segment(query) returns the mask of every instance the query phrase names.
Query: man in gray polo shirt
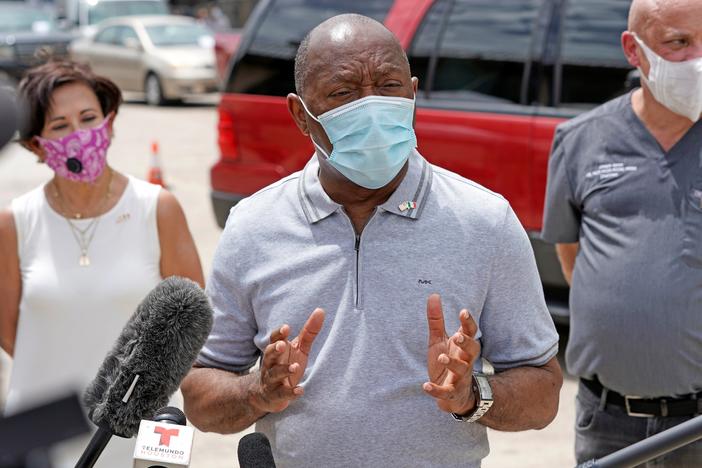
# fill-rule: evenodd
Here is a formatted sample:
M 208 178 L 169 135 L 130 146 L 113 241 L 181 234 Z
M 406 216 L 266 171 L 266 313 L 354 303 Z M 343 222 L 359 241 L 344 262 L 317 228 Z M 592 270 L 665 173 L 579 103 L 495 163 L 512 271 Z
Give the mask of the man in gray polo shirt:
M 576 456 L 579 462 L 602 456 L 682 422 L 702 412 L 702 156 L 702 17 L 702 1 L 634 0 L 630 11 L 629 30 L 623 33 L 622 42 L 628 61 L 641 70 L 642 87 L 558 127 L 550 159 L 543 238 L 556 244 L 566 278 L 572 280 L 570 297 L 571 331 L 566 356 L 569 372 L 582 377 L 578 395 L 576 430 Z M 692 467 L 702 465 L 702 443 L 698 442 L 670 455 L 654 466 Z
M 201 430 L 232 433 L 254 424 L 269 437 L 278 466 L 394 466 L 477 467 L 488 452 L 486 426 L 508 431 L 545 427 L 555 416 L 562 377 L 556 359 L 558 338 L 546 308 L 529 241 L 510 206 L 502 197 L 454 174 L 429 164 L 417 151 L 413 127 L 415 79 L 411 77 L 406 55 L 394 36 L 378 22 L 358 15 L 340 15 L 321 24 L 302 42 L 296 61 L 296 93 L 288 96 L 289 109 L 300 130 L 313 140 L 318 152 L 302 170 L 244 200 L 232 210 L 218 248 L 207 288 L 215 310 L 215 326 L 194 368 L 182 385 L 188 417 Z M 488 367 L 485 358 L 497 372 L 486 378 Z M 260 358 L 260 369 L 249 372 Z

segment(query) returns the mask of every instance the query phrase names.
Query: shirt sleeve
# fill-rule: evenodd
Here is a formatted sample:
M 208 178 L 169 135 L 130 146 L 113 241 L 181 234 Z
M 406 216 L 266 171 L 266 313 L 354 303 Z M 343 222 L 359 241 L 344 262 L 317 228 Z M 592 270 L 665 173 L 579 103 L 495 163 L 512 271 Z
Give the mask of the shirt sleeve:
M 527 235 L 512 209 L 508 207 L 494 252 L 495 257 L 491 268 L 488 290 L 479 325 L 481 331 L 482 356 L 493 364 L 497 371 L 522 366 L 540 366 L 545 364 L 558 353 L 558 335 L 545 303 L 542 287 L 532 249 Z
M 579 237 L 581 214 L 579 207 L 575 200 L 574 194 L 568 172 L 566 152 L 566 145 L 564 141 L 564 131 L 559 127 L 556 132 L 549 161 L 543 223 L 541 235 L 542 239 L 551 243 L 571 243 L 579 241 Z
M 261 354 L 254 341 L 258 328 L 251 304 L 250 293 L 245 275 L 246 265 L 247 236 L 237 225 L 235 213 L 236 206 L 232 211 L 215 253 L 212 272 L 206 287 L 206 292 L 211 302 L 214 312 L 214 323 L 210 334 L 196 361 L 196 365 L 204 367 L 212 367 L 234 372 L 245 372 L 253 366 Z

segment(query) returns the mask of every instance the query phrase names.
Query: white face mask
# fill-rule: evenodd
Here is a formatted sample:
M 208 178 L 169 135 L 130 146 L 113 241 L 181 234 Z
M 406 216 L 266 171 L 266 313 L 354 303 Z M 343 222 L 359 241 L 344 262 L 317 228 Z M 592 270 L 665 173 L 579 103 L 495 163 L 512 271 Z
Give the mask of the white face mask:
M 642 80 L 647 86 L 657 101 L 673 112 L 686 117 L 694 122 L 700 119 L 702 112 L 702 57 L 681 62 L 672 62 L 664 59 L 651 50 L 636 34 L 632 35 L 645 53 L 650 65 L 648 76 L 647 78 L 639 66 L 639 70 Z

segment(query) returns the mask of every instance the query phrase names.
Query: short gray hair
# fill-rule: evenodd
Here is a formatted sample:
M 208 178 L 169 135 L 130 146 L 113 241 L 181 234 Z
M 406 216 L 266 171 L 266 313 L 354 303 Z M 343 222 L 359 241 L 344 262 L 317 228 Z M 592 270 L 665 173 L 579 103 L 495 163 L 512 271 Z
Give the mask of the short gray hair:
M 307 61 L 309 48 L 310 36 L 311 32 L 306 34 L 299 46 L 295 57 L 294 66 L 294 80 L 296 93 L 301 96 L 303 92 L 304 84 L 307 78 L 308 72 L 308 66 Z

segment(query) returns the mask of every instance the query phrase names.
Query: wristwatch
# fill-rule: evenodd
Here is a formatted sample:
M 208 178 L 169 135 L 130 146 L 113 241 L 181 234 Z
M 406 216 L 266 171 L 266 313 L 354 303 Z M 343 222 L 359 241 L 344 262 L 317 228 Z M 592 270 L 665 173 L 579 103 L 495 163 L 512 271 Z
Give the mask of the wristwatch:
M 493 404 L 493 396 L 491 387 L 488 380 L 487 375 L 479 373 L 472 373 L 472 389 L 477 401 L 475 408 L 466 415 L 459 415 L 455 413 L 450 413 L 456 421 L 471 422 L 471 423 L 476 421 L 486 414 Z

